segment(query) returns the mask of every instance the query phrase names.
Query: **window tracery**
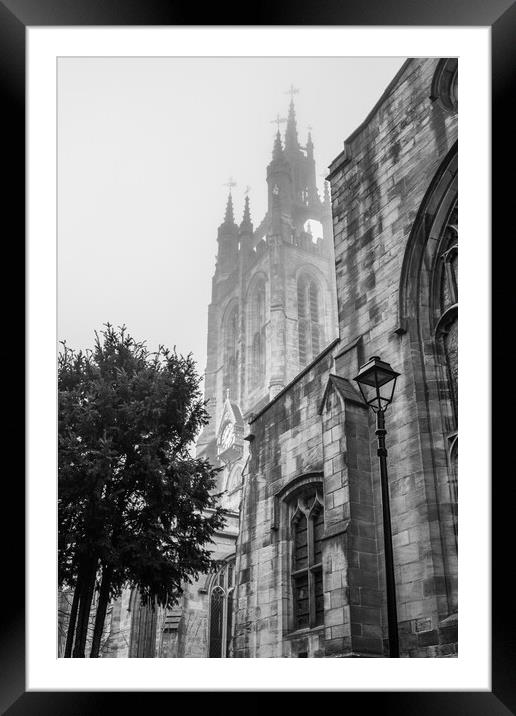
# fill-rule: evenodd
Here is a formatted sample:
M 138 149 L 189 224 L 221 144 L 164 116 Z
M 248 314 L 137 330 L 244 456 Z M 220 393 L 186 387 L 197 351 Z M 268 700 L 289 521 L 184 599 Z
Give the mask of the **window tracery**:
M 432 100 L 437 100 L 446 111 L 453 112 L 457 112 L 458 108 L 458 58 L 443 58 L 438 63 L 434 74 L 430 96 Z
M 213 578 L 210 591 L 209 639 L 209 658 L 229 658 L 231 650 L 232 626 L 232 619 L 233 603 L 235 566 L 234 559 L 226 563 Z
M 301 493 L 291 506 L 292 564 L 291 578 L 292 582 L 294 630 L 317 627 L 324 623 L 323 573 L 322 566 L 322 540 L 324 532 L 324 511 L 321 493 L 315 487 Z
M 453 428 L 457 428 L 458 394 L 458 225 L 457 221 L 458 209 L 456 200 L 442 234 L 442 249 L 437 265 L 438 279 L 438 295 L 435 300 L 436 306 L 436 328 L 435 333 L 438 351 L 444 358 L 449 396 L 453 406 L 454 422 Z

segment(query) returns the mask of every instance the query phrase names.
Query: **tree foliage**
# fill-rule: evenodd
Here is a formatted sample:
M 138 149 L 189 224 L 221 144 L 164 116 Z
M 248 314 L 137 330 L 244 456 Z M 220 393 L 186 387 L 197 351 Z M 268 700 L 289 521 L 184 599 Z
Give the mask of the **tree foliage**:
M 208 414 L 200 389 L 195 363 L 191 355 L 185 357 L 161 346 L 156 353 L 149 353 L 145 344 L 134 340 L 124 327 L 117 329 L 107 323 L 90 352 L 75 352 L 63 344 L 58 360 L 59 413 L 58 450 L 59 584 L 75 587 L 79 591 L 78 620 L 88 615 L 92 582 L 99 589 L 105 602 L 119 595 L 125 585 L 138 586 L 143 604 L 149 602 L 168 607 L 173 605 L 182 592 L 181 584 L 214 567 L 209 548 L 214 532 L 223 526 L 224 517 L 215 492 L 217 470 L 204 459 L 193 458 L 191 448 L 200 428 L 208 422 Z M 76 628 L 74 655 L 81 656 L 80 624 L 71 619 L 72 629 Z

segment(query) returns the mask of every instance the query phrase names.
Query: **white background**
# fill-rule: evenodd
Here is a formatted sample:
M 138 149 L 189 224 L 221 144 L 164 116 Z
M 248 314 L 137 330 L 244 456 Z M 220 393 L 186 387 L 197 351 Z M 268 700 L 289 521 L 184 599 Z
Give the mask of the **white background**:
M 28 292 L 29 385 L 27 519 L 27 689 L 74 690 L 219 689 L 490 690 L 490 406 L 489 383 L 490 164 L 489 145 L 490 119 L 490 28 L 195 28 L 108 28 L 28 28 Z M 461 255 L 459 356 L 460 490 L 459 579 L 459 657 L 455 659 L 319 659 L 307 660 L 273 659 L 196 660 L 186 659 L 125 659 L 65 660 L 56 658 L 56 353 L 57 349 L 56 174 L 56 57 L 75 56 L 372 56 L 459 56 L 459 174 Z

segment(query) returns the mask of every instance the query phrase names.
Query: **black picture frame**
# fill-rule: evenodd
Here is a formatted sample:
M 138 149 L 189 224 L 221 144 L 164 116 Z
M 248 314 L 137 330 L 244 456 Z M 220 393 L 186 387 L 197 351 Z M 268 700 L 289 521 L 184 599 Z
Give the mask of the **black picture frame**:
M 337 0 L 312 3 L 288 0 L 234 9 L 230 4 L 212 4 L 205 8 L 166 0 L 0 0 L 0 40 L 3 119 L 6 123 L 4 157 L 8 155 L 4 170 L 6 181 L 3 195 L 4 217 L 15 219 L 3 246 L 13 248 L 23 266 L 25 238 L 25 42 L 27 26 L 134 25 L 293 25 L 490 26 L 492 35 L 492 234 L 504 259 L 497 265 L 493 279 L 492 306 L 492 331 L 511 325 L 506 307 L 514 306 L 514 290 L 507 274 L 515 264 L 514 231 L 507 219 L 514 203 L 514 179 L 502 169 L 514 170 L 514 114 L 509 106 L 514 90 L 516 43 L 516 5 L 513 0 L 432 0 L 428 2 L 409 0 L 372 0 L 341 3 Z M 513 625 L 513 593 L 509 590 L 513 539 L 510 511 L 516 495 L 512 469 L 503 465 L 512 426 L 495 399 L 492 428 L 494 462 L 492 488 L 492 692 L 346 692 L 342 696 L 347 712 L 352 706 L 375 707 L 398 714 L 501 714 L 516 713 L 516 650 Z M 4 605 L 0 643 L 0 709 L 7 714 L 85 714 L 125 708 L 119 700 L 129 698 L 132 709 L 141 707 L 143 699 L 168 697 L 169 693 L 73 692 L 25 692 L 25 564 L 24 481 L 17 464 L 22 451 L 18 451 L 11 470 L 4 469 L 4 524 L 7 513 L 14 517 L 3 549 Z M 10 347 L 23 342 L 23 320 L 12 322 L 8 336 Z M 501 365 L 502 342 L 492 345 L 492 366 Z M 11 433 L 22 432 L 15 411 L 10 411 Z M 11 406 L 17 408 L 24 404 L 20 387 Z M 202 11 L 203 23 L 196 22 Z

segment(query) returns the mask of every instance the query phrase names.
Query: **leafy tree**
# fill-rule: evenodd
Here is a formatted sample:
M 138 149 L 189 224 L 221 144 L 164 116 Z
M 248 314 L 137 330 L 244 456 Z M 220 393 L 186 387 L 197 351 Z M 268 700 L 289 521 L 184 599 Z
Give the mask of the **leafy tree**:
M 144 342 L 135 342 L 124 327 L 117 329 L 106 323 L 105 329 L 96 338 L 93 350 L 75 352 L 63 343 L 58 360 L 59 414 L 58 437 L 58 548 L 59 584 L 74 587 L 74 595 L 69 618 L 65 656 L 84 657 L 88 624 L 94 591 L 99 591 L 90 657 L 98 656 L 107 605 L 111 599 L 120 595 L 124 586 L 139 587 L 142 603 L 171 607 L 182 593 L 181 584 L 215 567 L 209 548 L 214 532 L 224 525 L 224 515 L 215 492 L 217 468 L 213 468 L 207 460 L 192 457 L 190 450 L 201 427 L 209 421 L 199 385 L 200 381 L 191 353 L 186 358 L 161 346 L 156 353 L 149 353 Z

